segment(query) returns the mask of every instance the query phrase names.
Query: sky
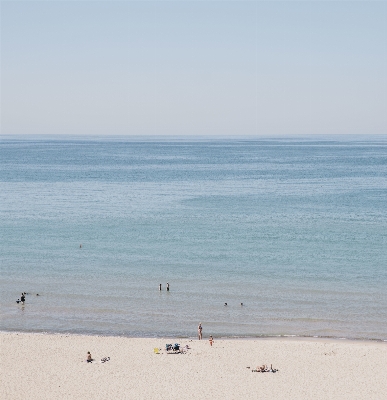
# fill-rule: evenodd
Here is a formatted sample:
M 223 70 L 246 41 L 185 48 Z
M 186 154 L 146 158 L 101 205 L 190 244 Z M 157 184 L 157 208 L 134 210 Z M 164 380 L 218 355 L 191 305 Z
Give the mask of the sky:
M 275 136 L 325 134 L 387 134 L 387 1 L 159 1 L 1 1 L 1 119 L 1 135 L 28 134 L 116 135 L 234 135 Z

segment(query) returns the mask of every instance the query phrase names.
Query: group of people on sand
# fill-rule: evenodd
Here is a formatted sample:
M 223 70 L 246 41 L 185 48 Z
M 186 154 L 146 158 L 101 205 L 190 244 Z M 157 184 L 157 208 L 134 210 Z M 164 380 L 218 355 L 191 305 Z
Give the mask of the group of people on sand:
M 91 362 L 95 361 L 92 357 L 91 353 L 90 352 L 89 350 L 87 353 L 87 357 L 86 362 L 89 363 L 93 363 Z M 110 357 L 104 357 L 101 359 L 101 363 L 104 363 L 110 360 Z
M 201 340 L 202 340 L 202 330 L 203 330 L 201 322 L 200 322 L 198 326 L 198 339 Z M 209 339 L 210 346 L 212 346 L 214 342 L 214 340 L 213 338 L 210 334 Z
M 261 366 L 257 366 L 255 370 L 252 370 L 252 372 L 272 372 L 274 373 L 278 371 L 278 369 L 273 369 L 272 365 L 271 363 L 270 370 L 265 364 Z

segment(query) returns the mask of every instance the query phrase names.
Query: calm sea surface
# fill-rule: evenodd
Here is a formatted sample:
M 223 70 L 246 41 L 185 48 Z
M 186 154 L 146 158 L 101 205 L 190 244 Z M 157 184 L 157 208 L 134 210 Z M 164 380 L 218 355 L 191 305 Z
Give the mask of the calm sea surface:
M 387 137 L 263 139 L 141 139 L 115 138 L 14 138 L 3 136 L 0 142 L 0 330 L 11 331 L 63 332 L 134 336 L 195 336 L 198 323 L 202 322 L 204 336 L 254 336 L 295 335 L 382 339 L 387 341 Z M 22 291 L 28 292 L 25 307 L 15 303 Z M 167 281 L 171 290 L 165 291 Z

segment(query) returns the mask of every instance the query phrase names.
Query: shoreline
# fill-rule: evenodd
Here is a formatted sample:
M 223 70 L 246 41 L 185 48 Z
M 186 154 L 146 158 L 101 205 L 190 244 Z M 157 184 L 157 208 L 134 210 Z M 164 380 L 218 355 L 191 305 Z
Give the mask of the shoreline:
M 298 341 L 317 341 L 315 342 L 324 341 L 334 342 L 365 343 L 387 343 L 387 339 L 359 338 L 334 337 L 328 336 L 305 336 L 288 334 L 290 335 L 269 335 L 247 336 L 221 336 L 211 335 L 217 340 L 244 341 L 257 340 L 261 340 L 265 341 L 270 340 L 274 341 L 284 339 Z M 6 330 L 0 330 L 0 335 L 5 334 L 21 334 L 42 335 L 63 336 L 86 337 L 111 338 L 141 339 L 170 340 L 191 340 L 193 341 L 198 340 L 196 336 L 180 336 L 176 335 L 152 336 L 133 336 L 112 334 L 110 335 L 87 333 L 60 332 L 48 331 L 28 331 Z M 205 334 L 203 341 L 209 338 Z

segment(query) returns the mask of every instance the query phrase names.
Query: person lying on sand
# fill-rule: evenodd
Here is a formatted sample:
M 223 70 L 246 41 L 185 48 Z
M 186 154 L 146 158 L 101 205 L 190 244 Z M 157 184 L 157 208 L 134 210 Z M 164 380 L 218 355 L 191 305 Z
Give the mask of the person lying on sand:
M 255 370 L 252 370 L 252 372 L 273 372 L 273 373 L 278 371 L 278 369 L 273 369 L 272 367 L 272 363 L 269 370 L 267 366 L 268 365 L 257 366 Z
M 252 372 L 266 372 L 270 370 L 268 370 L 266 365 L 261 365 L 263 366 L 257 366 L 255 370 L 252 370 Z

